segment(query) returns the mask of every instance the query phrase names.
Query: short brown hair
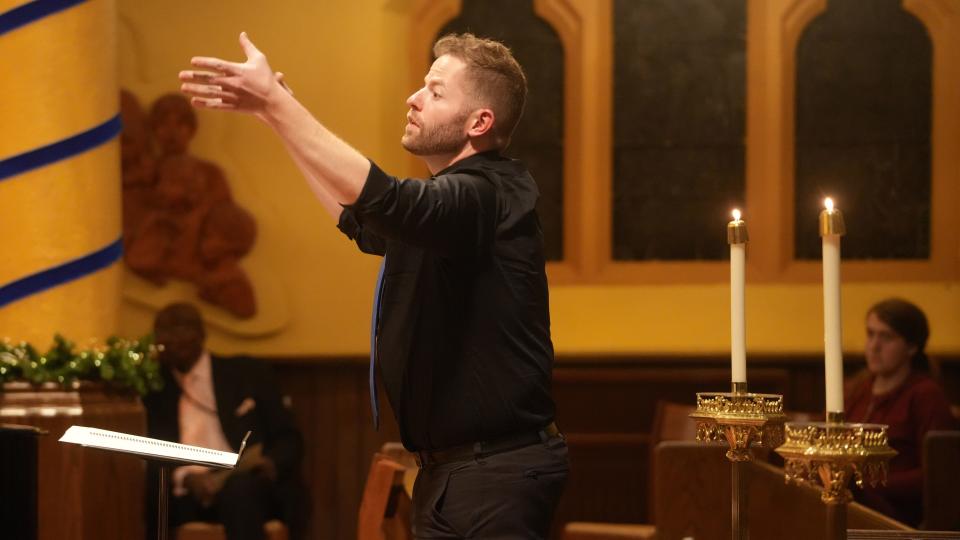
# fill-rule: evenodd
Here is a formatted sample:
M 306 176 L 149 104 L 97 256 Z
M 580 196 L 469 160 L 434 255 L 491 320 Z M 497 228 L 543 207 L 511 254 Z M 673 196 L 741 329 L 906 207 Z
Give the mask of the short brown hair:
M 899 298 L 888 298 L 873 305 L 867 313 L 876 315 L 878 319 L 888 326 L 908 343 L 913 345 L 918 349 L 911 360 L 911 368 L 920 371 L 929 371 L 929 360 L 925 352 L 925 348 L 929 335 L 929 328 L 927 319 L 923 311 L 916 305 L 906 300 Z
M 205 335 L 204 325 L 202 317 L 199 311 L 193 304 L 186 302 L 178 302 L 167 305 L 163 308 L 155 315 L 154 324 L 154 329 L 155 333 L 172 328 L 188 328 L 199 333 L 201 336 Z
M 473 84 L 476 92 L 476 98 L 493 110 L 495 117 L 493 129 L 494 139 L 500 148 L 506 148 L 523 112 L 527 90 L 526 78 L 521 67 L 507 46 L 497 41 L 477 37 L 470 33 L 445 35 L 434 44 L 433 51 L 435 57 L 450 55 L 464 62 L 467 66 L 467 73 Z

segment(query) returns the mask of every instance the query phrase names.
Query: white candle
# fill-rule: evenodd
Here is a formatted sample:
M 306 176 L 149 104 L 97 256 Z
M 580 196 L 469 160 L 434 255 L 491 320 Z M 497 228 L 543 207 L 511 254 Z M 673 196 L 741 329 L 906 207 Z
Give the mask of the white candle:
M 730 285 L 731 351 L 731 383 L 746 383 L 745 318 L 745 249 L 747 238 L 745 223 L 741 219 L 740 211 L 736 209 L 732 211 L 733 219 L 728 225 L 728 242 L 730 246 Z
M 844 412 L 841 312 L 840 285 L 840 237 L 845 232 L 841 213 L 835 209 L 831 198 L 826 198 L 825 209 L 820 216 L 820 231 L 822 238 L 822 250 L 824 326 L 826 400 L 826 413 Z

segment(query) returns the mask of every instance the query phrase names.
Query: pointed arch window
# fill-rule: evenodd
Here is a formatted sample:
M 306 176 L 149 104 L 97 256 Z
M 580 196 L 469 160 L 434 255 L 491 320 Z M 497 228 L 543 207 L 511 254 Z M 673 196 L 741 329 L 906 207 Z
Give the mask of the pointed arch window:
M 929 259 L 931 248 L 931 175 L 932 45 L 923 24 L 912 14 L 904 10 L 900 0 L 830 0 L 825 11 L 812 20 L 800 37 L 796 52 L 795 227 L 794 253 L 797 260 L 820 260 L 816 210 L 825 196 L 830 195 L 840 203 L 850 225 L 843 244 L 844 259 Z
M 745 197 L 746 21 L 746 0 L 705 1 L 677 0 L 613 0 L 614 55 L 613 90 L 614 117 L 612 213 L 612 254 L 614 261 L 719 261 L 729 256 L 723 226 L 732 207 L 742 207 Z
M 528 94 L 524 115 L 513 136 L 506 155 L 524 161 L 537 183 L 541 194 L 537 208 L 543 230 L 547 260 L 560 262 L 564 257 L 563 243 L 564 227 L 563 209 L 564 147 L 564 56 L 562 44 L 556 32 L 545 20 L 535 13 L 532 0 L 463 0 L 456 17 L 446 22 L 436 35 L 435 39 L 447 34 L 469 32 L 479 36 L 495 39 L 507 45 L 523 68 L 528 81 Z

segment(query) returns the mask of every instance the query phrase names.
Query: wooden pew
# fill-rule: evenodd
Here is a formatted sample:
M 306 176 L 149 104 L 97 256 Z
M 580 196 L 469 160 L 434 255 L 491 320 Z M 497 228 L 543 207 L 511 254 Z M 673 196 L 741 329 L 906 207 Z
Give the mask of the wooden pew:
M 656 497 L 654 521 L 658 540 L 679 540 L 691 537 L 697 540 L 729 539 L 731 523 L 730 464 L 724 456 L 725 447 L 682 441 L 662 442 L 655 450 L 657 469 L 654 480 Z M 787 485 L 782 470 L 765 463 L 753 462 L 750 467 L 749 502 L 749 522 L 752 538 L 776 538 L 782 540 L 805 540 L 824 536 L 826 511 L 818 489 L 808 486 Z M 851 503 L 848 508 L 848 529 L 858 529 L 912 531 L 909 527 L 856 503 Z
M 408 468 L 386 454 L 376 453 L 372 460 L 358 514 L 357 527 L 357 540 L 409 540 L 412 536 L 410 517 L 411 499 L 404 485 L 405 473 Z
M 923 448 L 924 478 L 924 513 L 923 528 L 937 530 L 960 530 L 960 497 L 957 492 L 960 481 L 960 431 L 930 431 L 925 438 Z
M 932 531 L 884 531 L 862 530 L 848 530 L 848 540 L 932 540 L 937 539 L 948 540 L 960 540 L 960 532 Z
M 650 437 L 651 447 L 656 448 L 660 443 L 668 441 L 694 441 L 696 437 L 696 424 L 689 416 L 696 410 L 696 406 L 660 400 L 657 402 Z M 656 538 L 656 528 L 653 524 L 586 522 L 574 522 L 565 524 L 562 540 L 647 540 Z M 657 475 L 657 452 L 651 452 L 649 468 L 648 501 L 649 507 L 647 515 L 651 516 L 651 522 L 656 515 L 656 504 L 659 499 L 667 495 L 658 495 L 655 479 Z M 787 413 L 790 420 L 809 420 L 808 413 Z M 761 460 L 770 453 L 769 449 L 754 449 L 755 455 Z

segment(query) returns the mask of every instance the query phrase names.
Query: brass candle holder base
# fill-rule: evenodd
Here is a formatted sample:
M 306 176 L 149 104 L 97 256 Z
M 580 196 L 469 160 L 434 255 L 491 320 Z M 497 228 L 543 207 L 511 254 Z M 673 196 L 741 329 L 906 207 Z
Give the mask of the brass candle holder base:
M 861 487 L 866 483 L 873 486 L 886 482 L 888 461 L 897 453 L 887 443 L 887 425 L 844 423 L 842 413 L 828 413 L 828 422 L 789 423 L 785 425 L 785 443 L 775 451 L 785 459 L 785 478 L 788 483 L 803 483 L 823 487 L 821 498 L 828 508 L 827 538 L 839 540 L 846 538 L 846 504 L 853 499 L 848 485 L 851 478 Z
M 871 424 L 858 424 L 837 422 L 786 423 L 785 430 L 785 444 L 775 450 L 785 459 L 785 477 L 788 482 L 813 484 L 823 486 L 822 501 L 828 504 L 845 504 L 853 499 L 847 485 L 851 476 L 861 488 L 865 482 L 872 486 L 886 482 L 888 460 L 897 454 L 887 443 L 887 425 Z
M 697 440 L 705 442 L 726 442 L 729 448 L 726 457 L 734 462 L 750 460 L 749 449 L 753 446 L 761 446 L 775 448 L 783 443 L 785 416 L 783 412 L 783 399 L 781 395 L 771 394 L 758 394 L 746 392 L 746 383 L 734 383 L 734 391 L 729 393 L 697 393 L 697 411 L 690 415 L 697 423 Z
M 732 393 L 697 393 L 697 410 L 689 416 L 696 421 L 698 442 L 726 442 L 728 449 L 726 456 L 731 462 L 731 523 L 733 540 L 745 540 L 749 537 L 748 510 L 749 481 L 747 465 L 751 458 L 750 448 L 756 446 L 774 448 L 782 444 L 785 419 L 782 396 L 771 394 L 756 394 L 748 392 L 746 383 L 733 383 Z

